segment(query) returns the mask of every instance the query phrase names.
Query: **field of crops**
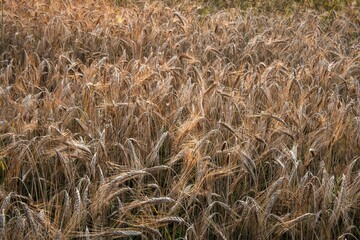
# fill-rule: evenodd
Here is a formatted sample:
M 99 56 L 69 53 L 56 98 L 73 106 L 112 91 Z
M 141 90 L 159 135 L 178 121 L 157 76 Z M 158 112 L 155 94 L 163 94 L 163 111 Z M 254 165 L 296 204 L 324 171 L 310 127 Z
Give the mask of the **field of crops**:
M 209 8 L 192 2 L 171 4 L 151 1 L 132 3 L 122 1 L 94 0 L 78 1 L 66 0 L 10 1 L 4 0 L 1 7 L 0 78 L 0 239 L 187 239 L 191 240 L 224 239 L 304 239 L 309 240 L 360 239 L 360 11 L 354 4 L 341 10 L 320 11 L 309 8 L 281 12 L 259 11 L 255 8 Z

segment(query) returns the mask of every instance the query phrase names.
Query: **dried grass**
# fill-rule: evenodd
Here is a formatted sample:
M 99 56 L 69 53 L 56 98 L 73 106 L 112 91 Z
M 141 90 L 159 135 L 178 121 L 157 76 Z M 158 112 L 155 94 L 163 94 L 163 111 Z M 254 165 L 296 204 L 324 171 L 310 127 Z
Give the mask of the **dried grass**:
M 360 119 L 360 16 L 358 8 L 349 6 L 347 11 L 318 12 L 304 9 L 285 15 L 259 12 L 254 9 L 231 9 L 215 11 L 208 14 L 198 5 L 189 2 L 169 5 L 159 2 L 129 2 L 119 6 L 109 1 L 3 1 L 3 30 L 0 60 L 0 239 L 100 239 L 123 238 L 150 239 L 353 239 L 360 238 Z

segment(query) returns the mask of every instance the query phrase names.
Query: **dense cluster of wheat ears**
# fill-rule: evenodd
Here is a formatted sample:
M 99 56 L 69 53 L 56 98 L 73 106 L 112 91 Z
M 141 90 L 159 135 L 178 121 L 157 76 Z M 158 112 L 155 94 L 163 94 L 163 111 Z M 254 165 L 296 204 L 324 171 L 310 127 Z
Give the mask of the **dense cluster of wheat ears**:
M 39 0 L 35 1 L 3 1 L 3 37 L 1 43 L 0 76 L 0 235 L 5 239 L 230 239 L 360 239 L 360 15 L 358 9 L 350 9 L 346 13 L 333 11 L 324 13 L 306 10 L 288 15 L 262 14 L 252 10 L 242 11 L 234 9 L 220 10 L 209 15 L 198 14 L 196 6 L 166 6 L 161 3 L 139 3 L 125 7 L 116 6 L 110 1 Z

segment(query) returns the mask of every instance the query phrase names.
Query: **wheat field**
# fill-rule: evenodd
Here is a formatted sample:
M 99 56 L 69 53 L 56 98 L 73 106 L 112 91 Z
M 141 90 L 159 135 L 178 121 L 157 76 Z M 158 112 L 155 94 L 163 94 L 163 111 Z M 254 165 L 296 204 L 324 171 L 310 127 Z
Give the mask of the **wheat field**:
M 318 11 L 307 8 L 289 13 L 264 13 L 251 8 L 244 10 L 234 8 L 218 9 L 206 14 L 198 4 L 168 4 L 154 1 L 119 4 L 115 1 L 87 0 L 83 1 L 55 0 L 22 1 L 2 1 L 0 64 L 0 239 L 230 239 L 305 239 L 309 240 L 360 239 L 360 9 L 354 6 L 340 11 Z

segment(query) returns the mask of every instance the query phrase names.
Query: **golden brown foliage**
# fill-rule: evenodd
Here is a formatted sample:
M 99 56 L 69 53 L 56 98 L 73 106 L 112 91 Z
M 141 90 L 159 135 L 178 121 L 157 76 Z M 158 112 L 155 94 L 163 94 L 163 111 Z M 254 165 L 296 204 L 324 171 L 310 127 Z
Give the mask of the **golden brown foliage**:
M 198 14 L 197 6 L 166 6 L 159 2 L 130 4 L 125 8 L 101 1 L 42 0 L 38 1 L 4 1 L 4 35 L 1 43 L 0 110 L 0 139 L 1 189 L 0 235 L 5 239 L 110 239 L 114 238 L 159 239 L 352 239 L 359 238 L 360 214 L 360 94 L 360 16 L 358 8 L 349 8 L 347 12 L 318 12 L 306 10 L 286 16 L 257 14 L 251 9 L 245 12 L 235 9 L 218 11 L 210 15 Z

